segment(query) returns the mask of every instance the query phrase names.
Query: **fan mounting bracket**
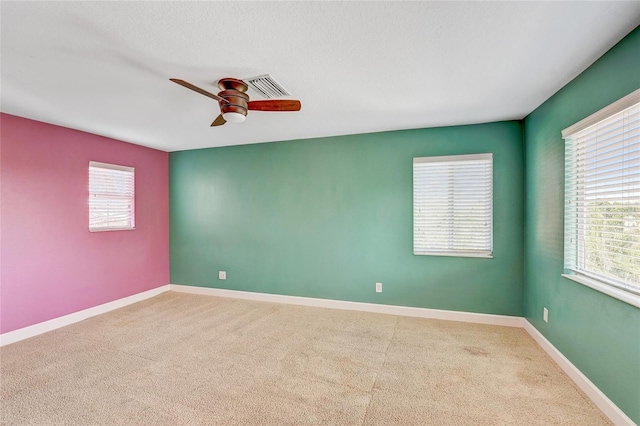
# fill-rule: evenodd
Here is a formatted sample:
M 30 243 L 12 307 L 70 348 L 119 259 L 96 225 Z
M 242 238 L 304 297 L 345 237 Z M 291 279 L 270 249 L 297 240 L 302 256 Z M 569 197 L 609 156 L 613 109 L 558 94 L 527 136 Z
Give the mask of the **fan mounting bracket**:
M 238 79 L 232 78 L 223 78 L 218 81 L 218 86 L 222 91 L 229 90 L 234 90 L 239 91 L 245 93 L 248 89 L 248 85 L 243 81 Z

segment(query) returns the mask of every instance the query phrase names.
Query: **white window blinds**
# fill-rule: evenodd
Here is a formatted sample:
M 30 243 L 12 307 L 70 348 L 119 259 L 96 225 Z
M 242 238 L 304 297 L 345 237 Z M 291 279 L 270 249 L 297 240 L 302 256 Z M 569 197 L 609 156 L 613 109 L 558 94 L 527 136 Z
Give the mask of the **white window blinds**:
M 639 90 L 564 131 L 565 150 L 565 272 L 578 274 L 635 294 L 640 294 L 640 94 Z
M 493 192 L 492 187 L 493 167 L 492 154 L 414 158 L 413 163 L 414 247 L 414 255 L 438 255 L 484 257 L 492 257 L 492 202 Z
M 89 166 L 89 231 L 127 230 L 135 228 L 134 187 L 135 187 L 134 168 L 90 161 Z

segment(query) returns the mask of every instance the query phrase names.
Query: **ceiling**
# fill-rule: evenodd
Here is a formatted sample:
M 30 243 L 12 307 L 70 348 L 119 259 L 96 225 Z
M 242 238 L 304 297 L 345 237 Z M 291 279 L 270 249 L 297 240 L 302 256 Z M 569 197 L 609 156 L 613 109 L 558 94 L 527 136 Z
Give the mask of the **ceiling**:
M 135 2 L 2 2 L 0 7 L 1 31 L 1 111 L 167 151 L 392 130 L 522 119 L 640 24 L 640 2 Z M 269 73 L 303 104 L 301 112 L 250 112 L 245 123 L 208 127 L 219 112 L 217 102 L 170 82 L 169 78 L 183 79 L 217 94 L 216 81 L 223 77 L 245 78 Z M 250 91 L 252 101 L 262 98 Z

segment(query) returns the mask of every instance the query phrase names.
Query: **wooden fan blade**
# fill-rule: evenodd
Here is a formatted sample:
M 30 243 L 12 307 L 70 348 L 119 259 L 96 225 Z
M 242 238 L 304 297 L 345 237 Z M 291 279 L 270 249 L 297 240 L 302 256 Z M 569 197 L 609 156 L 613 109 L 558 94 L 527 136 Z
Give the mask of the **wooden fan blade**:
M 203 95 L 207 96 L 220 102 L 222 102 L 226 103 L 228 102 L 224 99 L 216 95 L 198 87 L 191 84 L 183 80 L 177 79 L 173 79 L 173 78 L 169 80 L 185 87 Z
M 248 101 L 248 110 L 265 111 L 300 111 L 301 107 L 301 102 L 298 100 L 260 100 L 256 101 Z
M 221 113 L 216 119 L 212 122 L 211 127 L 224 125 L 226 122 Z

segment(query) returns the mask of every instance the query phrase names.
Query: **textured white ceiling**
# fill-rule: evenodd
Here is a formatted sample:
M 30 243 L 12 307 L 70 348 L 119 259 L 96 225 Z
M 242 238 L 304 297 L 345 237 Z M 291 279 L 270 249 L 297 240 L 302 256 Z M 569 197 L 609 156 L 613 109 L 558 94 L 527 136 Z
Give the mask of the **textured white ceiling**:
M 521 119 L 599 57 L 640 23 L 640 2 L 13 2 L 1 1 L 1 111 L 168 151 L 368 132 Z M 170 82 L 169 78 L 181 78 L 217 94 L 216 81 L 222 77 L 245 78 L 268 72 L 303 103 L 301 113 L 250 112 L 245 123 L 212 128 L 208 126 L 219 113 L 217 102 Z M 253 100 L 261 97 L 250 91 Z

